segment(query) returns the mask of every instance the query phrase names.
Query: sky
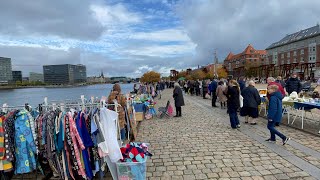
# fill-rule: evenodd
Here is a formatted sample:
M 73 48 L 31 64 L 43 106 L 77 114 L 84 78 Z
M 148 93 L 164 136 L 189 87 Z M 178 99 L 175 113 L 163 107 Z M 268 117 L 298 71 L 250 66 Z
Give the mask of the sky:
M 29 72 L 42 72 L 42 65 L 59 64 L 86 64 L 88 76 L 98 76 L 102 72 L 107 76 L 116 76 L 139 77 L 145 72 L 153 70 L 158 72 L 167 77 L 171 69 L 182 70 L 212 63 L 215 51 L 221 63 L 229 52 L 238 53 L 244 50 L 247 45 L 251 44 L 257 49 L 264 49 L 274 42 L 278 41 L 286 35 L 316 25 L 320 20 L 320 0 L 292 0 L 288 1 L 278 0 L 173 0 L 57 0 L 36 0 L 28 1 L 14 0 L 6 1 L 2 0 L 0 8 L 0 56 L 12 58 L 13 70 L 21 70 L 24 76 L 28 76 Z

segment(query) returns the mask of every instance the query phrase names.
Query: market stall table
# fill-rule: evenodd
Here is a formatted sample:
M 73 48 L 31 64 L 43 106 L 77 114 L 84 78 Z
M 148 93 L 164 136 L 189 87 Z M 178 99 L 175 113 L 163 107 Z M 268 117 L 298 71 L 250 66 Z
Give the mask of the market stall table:
M 291 124 L 293 124 L 295 120 L 299 115 L 300 117 L 299 113 L 300 114 L 299 112 L 301 112 L 302 127 L 301 127 L 303 130 L 304 126 L 304 120 L 306 111 L 310 111 L 311 115 L 313 116 L 310 110 L 316 108 L 316 109 L 320 109 L 320 103 L 301 102 L 294 102 L 294 108 L 298 110 L 298 114 L 297 112 Z

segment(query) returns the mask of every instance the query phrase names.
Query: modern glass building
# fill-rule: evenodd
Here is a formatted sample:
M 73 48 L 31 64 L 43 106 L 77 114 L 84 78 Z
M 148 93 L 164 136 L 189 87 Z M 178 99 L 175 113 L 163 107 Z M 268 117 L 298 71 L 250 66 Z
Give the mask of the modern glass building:
M 43 66 L 43 70 L 44 82 L 48 84 L 68 84 L 81 83 L 86 82 L 87 77 L 86 72 L 86 66 L 80 64 L 80 65 L 63 64 L 61 65 L 47 65 Z
M 11 80 L 12 82 L 12 71 L 11 58 L 1 57 L 0 58 L 0 84 L 8 84 Z
M 22 72 L 20 71 L 12 71 L 13 84 L 14 83 L 18 81 L 22 82 Z

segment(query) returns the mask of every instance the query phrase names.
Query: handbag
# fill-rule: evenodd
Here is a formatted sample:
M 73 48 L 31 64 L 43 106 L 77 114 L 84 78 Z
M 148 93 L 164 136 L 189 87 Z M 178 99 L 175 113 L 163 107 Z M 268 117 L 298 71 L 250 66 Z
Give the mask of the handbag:
M 243 99 L 242 95 L 239 95 L 240 106 L 242 109 L 243 105 L 243 101 L 244 97 Z
M 212 97 L 207 93 L 206 92 L 205 98 L 210 99 Z

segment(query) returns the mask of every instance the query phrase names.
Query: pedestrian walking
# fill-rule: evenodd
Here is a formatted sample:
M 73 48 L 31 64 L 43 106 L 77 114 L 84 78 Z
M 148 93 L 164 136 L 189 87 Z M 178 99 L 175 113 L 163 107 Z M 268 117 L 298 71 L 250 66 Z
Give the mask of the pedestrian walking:
M 209 90 L 211 94 L 212 100 L 212 107 L 217 107 L 216 104 L 217 95 L 216 93 L 218 84 L 217 83 L 215 79 L 213 79 L 209 86 Z
M 237 112 L 240 107 L 240 89 L 239 85 L 236 80 L 230 80 L 227 90 L 226 94 L 227 98 L 227 111 L 229 115 L 230 119 L 231 126 L 233 129 L 240 128 L 240 125 L 238 116 Z
M 267 89 L 270 95 L 269 105 L 268 112 L 268 123 L 267 127 L 270 131 L 270 138 L 265 141 L 276 143 L 276 135 L 280 137 L 282 140 L 283 145 L 285 145 L 290 139 L 291 138 L 287 137 L 278 131 L 275 127 L 275 125 L 277 122 L 281 122 L 282 118 L 282 101 L 283 97 L 281 93 L 277 90 L 280 88 L 276 85 L 271 85 L 267 87 Z
M 180 86 L 178 83 L 174 83 L 173 97 L 175 102 L 176 114 L 174 117 L 180 117 L 182 116 L 181 107 L 185 105 L 184 102 L 183 94 Z
M 218 99 L 219 103 L 220 101 L 221 109 L 227 108 L 226 107 L 227 98 L 226 95 L 224 93 L 227 87 L 226 86 L 223 81 L 220 81 L 218 84 L 218 86 L 216 90 L 216 95 Z
M 244 88 L 241 94 L 243 98 L 243 106 L 240 111 L 240 115 L 243 116 L 245 116 L 245 123 L 249 123 L 252 125 L 256 125 L 256 117 L 257 119 L 259 115 L 258 111 L 258 107 L 261 103 L 261 99 L 258 91 L 255 87 L 255 82 L 251 80 L 250 80 L 248 84 L 248 87 Z M 250 122 L 249 120 L 250 118 Z

